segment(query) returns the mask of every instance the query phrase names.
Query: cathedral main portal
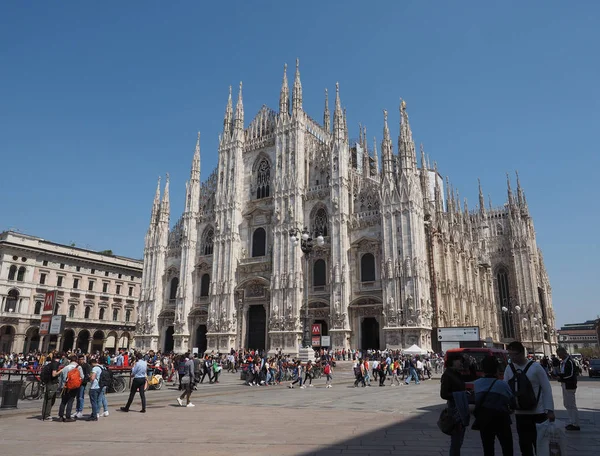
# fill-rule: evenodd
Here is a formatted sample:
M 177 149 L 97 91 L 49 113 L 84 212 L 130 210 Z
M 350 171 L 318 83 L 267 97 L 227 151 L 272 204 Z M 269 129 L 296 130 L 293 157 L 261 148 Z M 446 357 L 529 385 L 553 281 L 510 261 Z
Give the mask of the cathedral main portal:
M 255 349 L 266 350 L 266 311 L 264 305 L 251 305 L 248 310 L 247 325 L 247 347 L 250 349 Z
M 380 328 L 379 323 L 375 317 L 365 317 L 361 323 L 361 349 L 380 349 Z

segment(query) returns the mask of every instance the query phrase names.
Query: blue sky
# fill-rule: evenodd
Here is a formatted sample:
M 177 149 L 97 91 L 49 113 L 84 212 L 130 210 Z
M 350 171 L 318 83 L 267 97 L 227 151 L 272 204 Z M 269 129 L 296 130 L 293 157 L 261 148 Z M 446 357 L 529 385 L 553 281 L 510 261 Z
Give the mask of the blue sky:
M 315 119 L 322 119 L 324 90 L 332 91 L 339 80 L 342 102 L 347 107 L 350 137 L 358 136 L 358 122 L 367 126 L 369 138 L 382 139 L 382 109 L 389 109 L 392 135 L 398 135 L 398 98 L 406 99 L 415 141 L 423 143 L 426 151 L 474 209 L 477 201 L 477 176 L 496 206 L 506 201 L 506 173 L 519 169 L 552 283 L 554 304 L 559 324 L 597 317 L 600 307 L 593 285 L 600 275 L 598 263 L 598 156 L 599 86 L 600 3 L 591 0 L 575 2 L 397 2 L 331 1 L 273 2 L 1 2 L 0 7 L 0 193 L 0 230 L 13 228 L 51 240 L 96 249 L 111 249 L 118 254 L 141 257 L 157 176 L 171 173 L 172 224 L 181 212 L 197 131 L 202 132 L 202 179 L 216 166 L 218 141 L 229 86 L 244 81 L 244 103 L 247 123 L 263 103 L 277 109 L 283 65 L 300 58 L 305 110 Z

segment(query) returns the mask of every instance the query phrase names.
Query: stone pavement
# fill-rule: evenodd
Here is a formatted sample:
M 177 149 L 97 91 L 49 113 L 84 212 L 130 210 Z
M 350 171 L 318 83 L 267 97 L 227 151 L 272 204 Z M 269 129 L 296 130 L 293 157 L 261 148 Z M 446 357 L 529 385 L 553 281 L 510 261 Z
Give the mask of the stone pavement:
M 175 402 L 178 392 L 171 387 L 148 393 L 148 412 L 139 415 L 139 398 L 135 401 L 130 414 L 116 411 L 126 398 L 109 395 L 110 416 L 93 423 L 82 422 L 66 423 L 39 421 L 39 404 L 25 404 L 18 411 L 0 411 L 0 451 L 3 456 L 19 456 L 37 453 L 36 442 L 43 442 L 43 455 L 96 455 L 103 444 L 110 443 L 111 454 L 167 454 L 191 451 L 214 455 L 328 455 L 339 454 L 360 455 L 411 454 L 419 456 L 448 454 L 449 438 L 438 431 L 436 421 L 444 402 L 439 398 L 439 379 L 426 381 L 417 386 L 353 388 L 350 368 L 336 369 L 333 389 L 324 389 L 324 379 L 316 380 L 313 388 L 291 390 L 285 387 L 242 387 L 238 375 L 224 374 L 222 384 L 201 386 L 193 395 L 194 408 L 180 408 Z M 600 381 L 582 378 L 578 394 L 583 431 L 567 435 L 570 453 L 582 456 L 597 455 L 600 447 Z M 466 434 L 462 455 L 482 455 L 479 433 L 470 430 Z M 552 383 L 558 419 L 566 418 L 559 385 Z M 89 401 L 85 407 L 89 414 Z

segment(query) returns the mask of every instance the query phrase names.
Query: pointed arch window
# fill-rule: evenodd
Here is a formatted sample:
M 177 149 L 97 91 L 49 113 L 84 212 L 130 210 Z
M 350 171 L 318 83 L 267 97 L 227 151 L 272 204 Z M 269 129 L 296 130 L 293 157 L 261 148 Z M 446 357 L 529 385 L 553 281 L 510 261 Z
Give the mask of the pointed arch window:
M 266 158 L 262 158 L 257 167 L 256 172 L 256 198 L 259 199 L 269 197 L 270 193 L 271 167 L 269 162 Z
M 365 253 L 361 258 L 361 282 L 375 282 L 375 259 L 373 254 L 369 253 Z
M 15 280 L 15 277 L 17 273 L 17 266 L 13 265 L 9 268 L 8 280 Z
M 209 295 L 210 279 L 210 275 L 206 273 L 202 275 L 201 279 L 201 283 L 200 296 L 202 297 L 207 296 Z
M 258 257 L 265 256 L 266 252 L 266 233 L 264 228 L 258 228 L 253 232 L 252 247 L 252 257 Z
M 214 231 L 211 227 L 205 233 L 203 241 L 202 248 L 203 255 L 211 255 L 213 254 L 214 242 Z
M 318 286 L 326 286 L 326 264 L 324 259 L 318 259 L 313 266 L 313 286 L 317 287 Z
M 328 236 L 328 218 L 326 210 L 323 208 L 319 208 L 316 213 L 314 219 L 313 224 L 314 232 L 323 236 L 326 237 Z
M 172 300 L 176 299 L 177 295 L 177 289 L 179 284 L 179 280 L 176 276 L 171 279 L 170 286 L 170 290 L 169 299 Z
M 499 300 L 499 304 L 502 310 L 503 306 L 508 311 L 502 311 L 502 325 L 503 333 L 505 338 L 515 338 L 513 306 L 510 298 L 509 279 L 508 272 L 505 268 L 501 268 L 497 271 L 496 280 Z
M 504 233 L 504 229 L 502 225 L 503 224 L 498 223 L 496 226 L 496 231 L 498 236 L 502 236 Z

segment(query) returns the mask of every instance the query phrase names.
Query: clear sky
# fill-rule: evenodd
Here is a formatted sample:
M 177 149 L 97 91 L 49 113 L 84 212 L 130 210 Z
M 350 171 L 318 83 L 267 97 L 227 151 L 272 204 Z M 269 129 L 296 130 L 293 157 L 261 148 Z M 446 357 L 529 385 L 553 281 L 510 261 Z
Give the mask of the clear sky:
M 358 137 L 358 123 L 368 126 L 368 138 L 382 139 L 382 109 L 389 109 L 392 134 L 397 136 L 399 97 L 406 100 L 414 136 L 473 209 L 477 202 L 477 176 L 495 206 L 506 201 L 506 172 L 519 171 L 551 280 L 554 304 L 559 324 L 593 318 L 600 313 L 598 293 L 593 291 L 600 274 L 598 259 L 599 192 L 597 182 L 600 97 L 600 1 L 467 2 L 373 1 L 241 2 L 152 1 L 104 2 L 0 2 L 0 230 L 15 229 L 55 241 L 95 249 L 111 249 L 117 254 L 141 258 L 157 176 L 171 173 L 172 224 L 182 211 L 197 130 L 202 132 L 202 179 L 216 167 L 218 134 L 221 130 L 229 84 L 235 87 L 243 79 L 246 122 L 250 121 L 263 103 L 277 110 L 283 65 L 300 59 L 305 110 L 315 119 L 322 120 L 325 87 L 332 93 L 338 80 L 343 103 L 347 107 L 350 137 Z

